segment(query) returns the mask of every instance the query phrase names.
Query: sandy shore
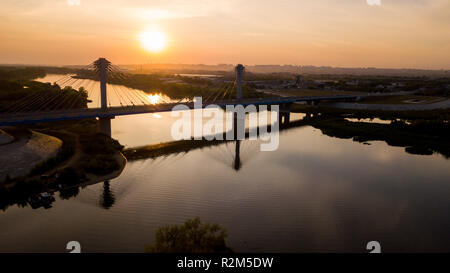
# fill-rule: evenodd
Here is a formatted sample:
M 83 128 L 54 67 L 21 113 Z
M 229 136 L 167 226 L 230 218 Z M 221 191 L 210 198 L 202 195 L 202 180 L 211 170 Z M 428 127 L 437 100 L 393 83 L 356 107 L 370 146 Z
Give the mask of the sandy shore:
M 12 178 L 23 176 L 28 174 L 36 165 L 45 161 L 49 158 L 55 156 L 61 147 L 62 145 L 62 141 L 55 137 L 32 131 L 12 128 L 5 128 L 6 132 L 14 137 L 14 141 L 8 144 L 0 145 L 0 163 L 2 167 L 0 170 L 0 181 L 2 181 L 8 176 Z

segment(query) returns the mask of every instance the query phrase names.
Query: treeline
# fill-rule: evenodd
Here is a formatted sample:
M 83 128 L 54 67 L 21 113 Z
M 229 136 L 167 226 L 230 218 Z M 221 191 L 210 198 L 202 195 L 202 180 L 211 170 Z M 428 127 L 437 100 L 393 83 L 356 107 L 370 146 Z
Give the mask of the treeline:
M 151 93 L 157 92 L 162 93 L 174 100 L 186 98 L 192 98 L 195 96 L 202 96 L 203 98 L 212 97 L 221 92 L 228 90 L 227 94 L 223 99 L 235 98 L 236 92 L 236 86 L 233 87 L 233 81 L 231 80 L 226 81 L 222 80 L 214 81 L 206 79 L 170 75 L 158 74 L 130 74 L 122 75 L 112 73 L 108 78 L 108 83 L 123 85 L 132 88 L 143 90 L 144 92 Z M 94 71 L 84 70 L 77 74 L 76 78 L 98 80 L 98 76 Z M 258 93 L 249 85 L 243 85 L 243 95 L 246 97 L 257 97 L 262 96 Z M 179 82 L 167 82 L 167 77 L 171 77 L 171 79 L 179 79 Z M 217 98 L 222 98 L 222 96 L 218 94 Z
M 24 84 L 17 82 L 6 81 L 0 79 L 0 112 L 23 112 L 44 111 L 68 109 L 76 109 L 87 108 L 88 98 L 87 91 L 81 86 L 78 91 L 70 87 L 66 87 L 62 89 L 56 84 L 43 83 L 31 81 Z
M 2 66 L 4 67 L 0 67 L 0 79 L 5 79 L 13 81 L 18 80 L 18 81 L 22 81 L 31 80 L 36 78 L 43 77 L 47 74 L 46 73 L 43 68 L 26 67 L 22 68 L 12 67 Z
M 72 108 L 72 109 L 87 108 L 88 96 L 86 90 L 82 87 L 78 90 L 68 87 L 62 88 L 55 84 L 37 82 L 30 80 L 37 77 L 41 77 L 45 76 L 45 72 L 41 69 L 29 68 L 12 68 L 8 69 L 0 69 L 0 112 L 20 112 L 54 110 L 58 110 Z
M 348 91 L 371 92 L 386 92 L 409 91 L 413 91 L 421 95 L 431 95 L 450 96 L 450 77 L 433 78 L 429 77 L 409 77 L 369 76 L 333 75 L 307 75 L 305 79 L 319 81 L 322 88 L 328 87 L 332 89 Z

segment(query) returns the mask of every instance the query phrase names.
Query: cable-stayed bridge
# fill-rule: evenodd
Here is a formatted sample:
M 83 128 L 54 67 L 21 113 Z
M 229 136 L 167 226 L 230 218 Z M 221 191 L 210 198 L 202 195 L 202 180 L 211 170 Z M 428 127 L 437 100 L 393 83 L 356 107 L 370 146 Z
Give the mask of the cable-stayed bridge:
M 7 126 L 69 120 L 96 118 L 100 119 L 100 128 L 102 132 L 110 135 L 110 120 L 116 116 L 173 111 L 174 106 L 182 104 L 192 110 L 196 105 L 193 100 L 196 94 L 189 94 L 175 100 L 160 95 L 156 100 L 152 97 L 139 90 L 124 89 L 119 85 L 109 84 L 121 80 L 129 80 L 127 73 L 120 68 L 112 64 L 103 57 L 82 69 L 99 81 L 90 81 L 84 90 L 90 99 L 96 98 L 97 105 L 89 105 L 89 107 L 80 107 L 80 98 L 64 95 L 64 89 L 50 97 L 42 97 L 38 92 L 29 95 L 17 101 L 2 113 L 0 113 L 0 126 Z M 289 106 L 293 103 L 302 101 L 313 104 L 321 101 L 356 100 L 361 96 L 353 95 L 331 96 L 306 96 L 246 98 L 242 98 L 242 81 L 244 66 L 238 65 L 236 69 L 236 78 L 234 82 L 224 82 L 223 86 L 203 97 L 201 107 L 204 108 L 209 105 L 213 104 L 221 107 L 241 105 L 282 105 L 283 112 L 289 112 Z M 60 86 L 70 86 L 75 89 L 81 86 L 85 80 L 72 75 L 67 75 L 55 82 Z M 236 91 L 235 98 L 232 98 L 232 93 Z M 117 101 L 112 104 L 112 96 Z

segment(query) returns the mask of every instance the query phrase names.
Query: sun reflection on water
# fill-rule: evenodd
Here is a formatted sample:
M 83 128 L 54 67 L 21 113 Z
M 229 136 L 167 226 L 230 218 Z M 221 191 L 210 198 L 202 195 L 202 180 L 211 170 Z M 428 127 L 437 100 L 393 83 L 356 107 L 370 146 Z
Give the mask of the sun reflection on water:
M 162 101 L 162 95 L 160 94 L 151 94 L 147 96 L 148 101 L 152 104 L 154 104 L 161 103 Z

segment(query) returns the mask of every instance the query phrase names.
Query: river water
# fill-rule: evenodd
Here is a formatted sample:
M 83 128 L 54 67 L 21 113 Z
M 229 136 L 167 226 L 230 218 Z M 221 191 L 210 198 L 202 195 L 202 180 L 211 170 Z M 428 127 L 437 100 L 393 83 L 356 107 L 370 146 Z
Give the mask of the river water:
M 367 145 L 347 139 L 333 138 L 310 126 L 303 126 L 281 132 L 279 149 L 272 152 L 260 152 L 260 141 L 247 140 L 240 143 L 240 168 L 234 167 L 236 146 L 234 142 L 164 157 L 129 162 L 120 176 L 106 184 L 100 183 L 82 188 L 76 197 L 64 200 L 57 196 L 51 209 L 12 206 L 0 213 L 0 252 L 64 252 L 68 241 L 79 241 L 84 252 L 141 252 L 154 242 L 155 231 L 162 225 L 178 224 L 198 216 L 202 221 L 218 223 L 228 231 L 227 245 L 237 252 L 298 252 L 351 251 L 366 252 L 366 243 L 374 240 L 380 242 L 383 251 L 450 251 L 450 161 L 438 154 L 427 156 L 407 154 L 402 147 L 388 146 L 385 142 L 375 141 Z M 112 136 L 128 147 L 171 141 L 170 128 L 173 121 L 169 113 L 118 117 L 112 121 Z M 297 114 L 293 119 L 303 117 Z

